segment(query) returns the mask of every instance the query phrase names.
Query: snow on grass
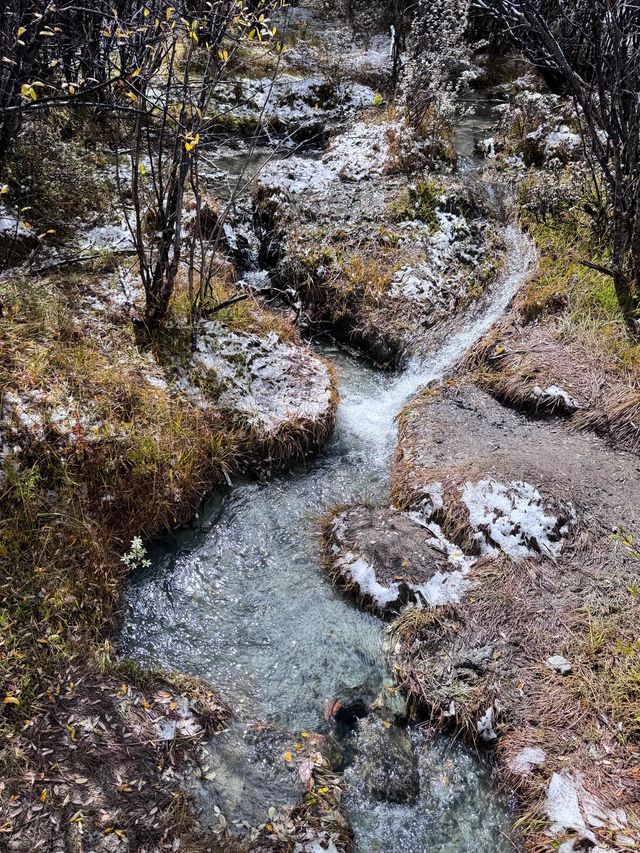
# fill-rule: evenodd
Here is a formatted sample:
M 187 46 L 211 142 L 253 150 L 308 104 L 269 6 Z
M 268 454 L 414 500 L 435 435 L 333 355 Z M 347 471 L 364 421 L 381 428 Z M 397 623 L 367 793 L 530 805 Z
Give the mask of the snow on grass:
M 532 393 L 537 402 L 553 410 L 558 410 L 570 414 L 574 413 L 581 408 L 578 402 L 567 393 L 562 387 L 555 385 L 551 385 L 544 389 L 536 385 L 533 389 Z
M 392 128 L 401 133 L 402 125 L 389 123 L 374 125 L 356 121 L 345 133 L 335 138 L 322 158 L 317 160 L 294 156 L 287 159 L 269 163 L 258 176 L 257 180 L 261 186 L 271 190 L 281 190 L 296 195 L 308 192 L 329 196 L 337 181 L 359 182 L 384 173 L 391 165 L 391 155 L 387 134 Z
M 32 230 L 25 225 L 18 217 L 17 215 L 12 213 L 4 204 L 0 203 L 0 236 L 8 236 L 12 238 L 29 238 L 34 236 Z
M 396 271 L 390 284 L 390 295 L 400 297 L 431 306 L 433 311 L 450 312 L 468 291 L 468 276 L 464 268 L 477 266 L 483 254 L 482 239 L 473 231 L 465 217 L 437 208 L 435 212 L 437 228 L 433 231 L 423 224 L 417 229 L 412 222 L 400 223 L 407 241 L 413 240 L 426 251 L 426 260 L 413 266 L 404 267 Z
M 186 371 L 178 380 L 177 387 L 199 407 L 207 408 L 211 405 L 232 409 L 244 414 L 249 424 L 268 434 L 286 423 L 306 422 L 321 423 L 330 415 L 332 404 L 332 384 L 328 368 L 306 348 L 281 341 L 274 332 L 264 336 L 230 331 L 220 323 L 212 321 L 202 324 L 196 349 Z
M 91 248 L 101 250 L 133 249 L 133 240 L 129 229 L 125 222 L 97 226 L 81 234 L 81 246 L 85 249 Z
M 380 583 L 377 579 L 375 568 L 362 558 L 355 555 L 350 550 L 336 560 L 336 564 L 344 577 L 357 585 L 361 595 L 370 597 L 377 606 L 382 610 L 398 601 L 401 592 L 399 583 L 395 582 L 387 586 Z
M 387 135 L 392 129 L 401 134 L 404 128 L 399 124 L 387 123 L 377 125 L 363 122 L 355 122 L 347 132 L 339 136 L 334 140 L 323 158 L 324 163 L 342 180 L 357 182 L 367 179 L 373 175 L 383 174 L 390 166 L 390 150 Z
M 43 440 L 47 432 L 54 435 L 68 445 L 75 445 L 80 441 L 87 442 L 96 441 L 100 436 L 105 434 L 105 426 L 94 415 L 87 404 L 80 405 L 71 394 L 35 389 L 19 391 L 6 390 L 3 396 L 2 410 L 0 412 L 0 427 L 7 437 L 22 440 L 26 437 L 37 440 Z
M 466 483 L 462 490 L 462 499 L 468 510 L 470 524 L 477 532 L 477 537 L 484 553 L 494 555 L 500 551 L 515 559 L 541 554 L 552 557 L 557 556 L 569 531 L 568 525 L 546 511 L 540 493 L 530 484 L 520 481 L 503 484 L 491 478 L 487 478 L 475 483 Z

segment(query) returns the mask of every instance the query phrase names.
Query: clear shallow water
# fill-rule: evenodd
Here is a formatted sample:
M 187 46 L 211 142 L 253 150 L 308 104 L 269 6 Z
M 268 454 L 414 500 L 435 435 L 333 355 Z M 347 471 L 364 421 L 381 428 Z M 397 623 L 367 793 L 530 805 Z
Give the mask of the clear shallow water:
M 535 253 L 527 239 L 514 228 L 506 228 L 507 272 L 466 315 L 452 324 L 423 363 L 410 365 L 402 374 L 383 374 L 331 347 L 322 350 L 338 367 L 341 397 L 335 436 L 318 459 L 264 483 L 244 483 L 211 499 L 198 525 L 179 533 L 170 546 L 156 548 L 152 569 L 133 578 L 126 593 L 120 653 L 145 663 L 171 667 L 211 681 L 241 720 L 266 719 L 281 731 L 322 728 L 324 701 L 349 694 L 373 700 L 388 674 L 382 647 L 384 625 L 344 600 L 325 579 L 320 560 L 316 521 L 330 506 L 355 500 L 383 501 L 387 493 L 390 458 L 395 442 L 395 418 L 406 401 L 420 388 L 441 377 L 500 317 L 534 261 Z M 411 734 L 419 754 L 420 794 L 416 804 L 399 806 L 370 801 L 357 771 L 366 763 L 367 745 L 355 746 L 356 762 L 347 772 L 347 807 L 355 830 L 358 853 L 502 851 L 510 848 L 501 831 L 508 826 L 507 809 L 490 785 L 480 763 L 458 747 L 446 749 L 445 742 L 425 743 L 419 733 Z M 287 801 L 288 791 L 279 790 L 279 776 L 256 770 L 255 754 L 241 722 L 210 748 L 218 776 L 207 798 L 228 809 L 232 820 L 265 821 L 269 805 Z M 475 127 L 470 118 L 464 130 L 468 137 Z M 486 129 L 483 115 L 476 130 Z
M 356 834 L 356 853 L 479 853 L 501 853 L 514 850 L 514 846 L 509 840 L 510 823 L 507 803 L 496 792 L 488 770 L 469 752 L 445 739 L 432 740 L 415 729 L 410 736 L 415 751 L 419 781 L 418 801 L 411 805 L 376 801 L 367 791 L 358 759 L 345 773 L 344 781 L 346 788 L 345 809 Z
M 382 649 L 383 625 L 342 598 L 326 580 L 320 562 L 317 520 L 330 506 L 355 500 L 382 501 L 388 488 L 389 459 L 395 440 L 395 416 L 415 390 L 442 376 L 504 310 L 533 257 L 527 238 L 508 228 L 511 273 L 496 285 L 483 304 L 436 348 L 428 364 L 410 366 L 402 375 L 381 373 L 337 350 L 323 351 L 338 367 L 341 397 L 335 436 L 323 454 L 308 466 L 276 477 L 270 482 L 242 484 L 211 501 L 201 528 L 180 532 L 171 551 L 158 554 L 151 569 L 133 579 L 127 590 L 120 653 L 148 663 L 176 668 L 211 681 L 243 718 L 262 717 L 292 729 L 313 728 L 320 721 L 325 701 L 365 685 L 365 696 L 376 695 L 386 671 Z
M 386 491 L 391 424 L 384 429 L 374 410 L 368 419 L 365 409 L 389 394 L 395 378 L 377 372 L 337 351 L 325 351 L 339 369 L 343 396 L 335 436 L 323 454 L 309 466 L 277 477 L 270 482 L 239 485 L 210 505 L 204 530 L 180 533 L 173 551 L 161 555 L 151 570 L 137 577 L 129 587 L 120 649 L 122 654 L 187 671 L 211 681 L 244 719 L 263 717 L 291 729 L 313 728 L 320 721 L 325 700 L 366 683 L 375 696 L 386 670 L 382 649 L 382 623 L 353 607 L 333 590 L 320 568 L 316 527 L 318 518 L 330 505 L 358 498 L 381 499 Z

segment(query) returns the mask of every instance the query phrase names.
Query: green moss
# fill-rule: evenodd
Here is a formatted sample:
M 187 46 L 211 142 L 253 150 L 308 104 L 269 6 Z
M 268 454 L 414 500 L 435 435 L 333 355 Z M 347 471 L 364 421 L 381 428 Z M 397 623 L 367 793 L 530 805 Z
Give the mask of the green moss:
M 441 184 L 432 178 L 420 182 L 405 189 L 389 204 L 388 211 L 393 221 L 417 220 L 426 223 L 431 229 L 435 229 L 437 225 L 436 213 L 443 191 Z

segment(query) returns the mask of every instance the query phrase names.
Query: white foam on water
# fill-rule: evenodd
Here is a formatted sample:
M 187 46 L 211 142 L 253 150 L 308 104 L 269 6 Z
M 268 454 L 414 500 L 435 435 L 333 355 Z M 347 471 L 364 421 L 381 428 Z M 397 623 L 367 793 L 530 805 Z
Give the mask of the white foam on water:
M 376 453 L 382 453 L 385 464 L 395 436 L 395 418 L 405 404 L 416 392 L 433 382 L 442 379 L 463 355 L 487 333 L 495 322 L 502 316 L 516 293 L 530 275 L 537 259 L 537 251 L 529 238 L 514 226 L 508 226 L 504 233 L 507 250 L 505 267 L 507 271 L 481 298 L 471 319 L 445 341 L 428 362 L 413 361 L 403 373 L 380 385 L 377 395 L 353 393 L 345 396 L 339 409 L 339 426 L 357 436 Z

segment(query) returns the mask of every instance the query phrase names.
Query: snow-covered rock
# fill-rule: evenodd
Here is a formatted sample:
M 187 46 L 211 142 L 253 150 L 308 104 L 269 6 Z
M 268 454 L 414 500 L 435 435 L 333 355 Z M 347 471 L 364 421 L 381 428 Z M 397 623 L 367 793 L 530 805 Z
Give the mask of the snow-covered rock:
M 264 336 L 241 332 L 232 332 L 217 321 L 202 323 L 196 349 L 186 370 L 176 383 L 176 387 L 196 405 L 205 410 L 212 407 L 230 409 L 241 415 L 247 425 L 263 437 L 275 436 L 281 428 L 291 426 L 309 429 L 326 437 L 332 426 L 335 406 L 334 382 L 329 368 L 306 347 L 282 341 L 274 332 Z

